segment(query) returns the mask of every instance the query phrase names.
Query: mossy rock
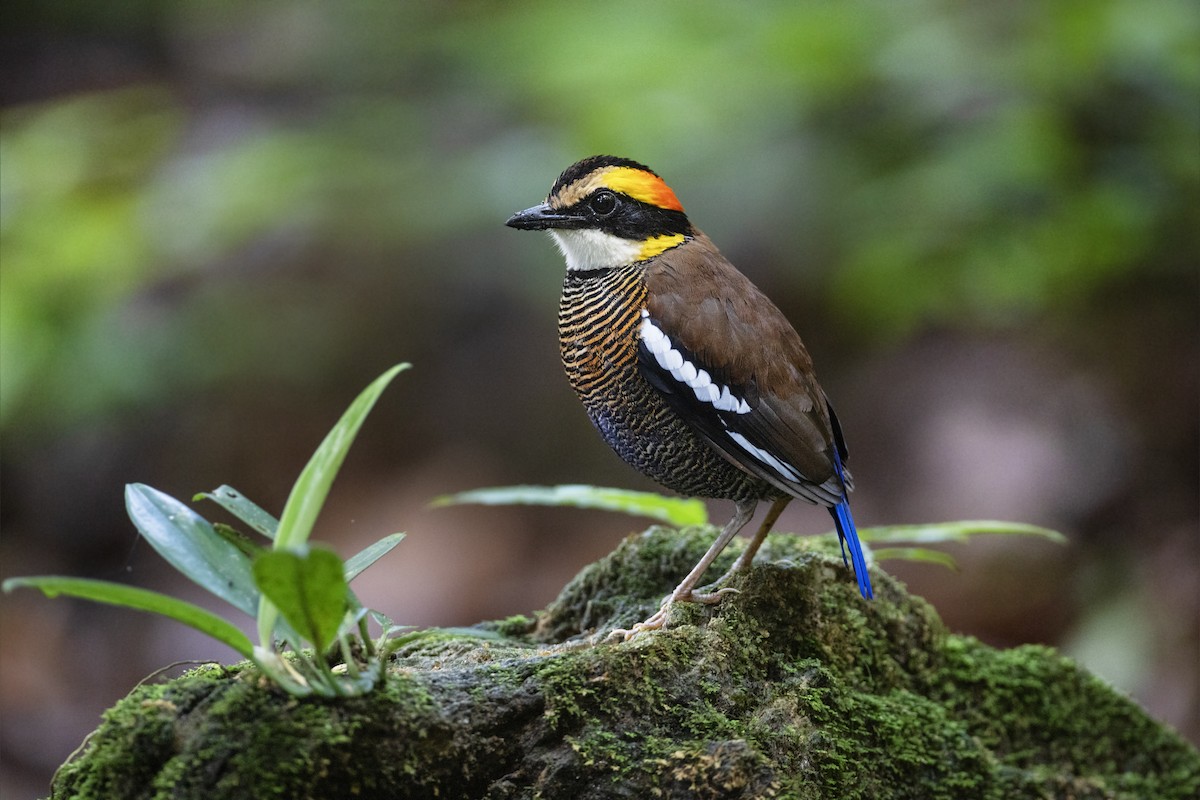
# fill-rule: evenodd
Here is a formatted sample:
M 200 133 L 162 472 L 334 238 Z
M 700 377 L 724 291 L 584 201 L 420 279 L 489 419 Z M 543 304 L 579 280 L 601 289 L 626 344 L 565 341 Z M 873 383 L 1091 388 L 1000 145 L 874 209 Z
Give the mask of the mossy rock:
M 344 700 L 291 699 L 249 666 L 201 668 L 163 684 L 140 687 L 110 710 L 80 756 L 60 769 L 53 786 L 53 798 L 212 800 L 283 798 L 831 798 L 997 798 L 1195 798 L 1200 796 L 1200 754 L 1122 695 L 1048 648 L 1033 645 L 1000 651 L 947 631 L 931 607 L 876 570 L 877 600 L 863 601 L 839 558 L 815 541 L 772 535 L 754 570 L 734 582 L 739 591 L 716 606 L 678 605 L 668 629 L 616 644 L 592 645 L 590 635 L 646 617 L 712 541 L 712 529 L 653 529 L 625 541 L 612 555 L 585 569 L 544 613 L 481 625 L 498 639 L 434 633 L 399 651 L 383 689 L 367 697 Z M 732 552 L 714 567 L 727 568 Z

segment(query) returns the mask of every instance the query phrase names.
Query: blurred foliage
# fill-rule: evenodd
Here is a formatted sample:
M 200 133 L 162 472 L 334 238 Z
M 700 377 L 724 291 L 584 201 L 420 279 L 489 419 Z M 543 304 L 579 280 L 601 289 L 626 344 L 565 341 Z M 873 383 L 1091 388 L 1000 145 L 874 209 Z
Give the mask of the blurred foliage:
M 66 381 L 81 371 L 100 383 L 93 391 L 108 394 L 138 393 L 141 382 L 122 368 L 120 350 L 112 351 L 112 338 L 97 335 L 105 312 L 124 301 L 144 281 L 153 278 L 151 249 L 139 221 L 139 197 L 180 121 L 164 104 L 162 93 L 151 89 L 77 98 L 7 113 L 0 143 L 0 231 L 3 235 L 3 290 L 0 294 L 0 356 L 4 368 L 0 389 L 0 420 L 7 421 L 14 404 L 22 400 L 59 412 L 74 399 Z
M 709 524 L 708 512 L 703 502 L 696 498 L 666 496 L 655 492 L 641 492 L 609 487 L 572 484 L 552 486 L 517 486 L 476 489 L 438 497 L 431 503 L 435 507 L 468 504 L 497 505 L 537 505 L 594 509 L 612 511 L 659 520 L 675 527 Z
M 3 111 L 0 179 L 3 291 L 0 295 L 0 426 L 65 421 L 154 401 L 167 386 L 177 392 L 249 374 L 295 380 L 329 369 L 356 339 L 370 336 L 354 299 L 331 300 L 326 287 L 395 269 L 415 297 L 507 283 L 544 301 L 558 286 L 499 229 L 505 215 L 542 197 L 558 170 L 582 155 L 605 150 L 643 160 L 662 173 L 727 252 L 749 251 L 783 270 L 770 280 L 828 297 L 847 330 L 880 344 L 931 325 L 1020 326 L 1034 315 L 1082 306 L 1098 292 L 1140 272 L 1192 277 L 1199 248 L 1195 212 L 1200 182 L 1200 17 L 1186 0 L 969 4 L 937 2 L 767 3 L 754 9 L 720 3 L 486 3 L 144 2 L 122 12 L 90 3 L 18 4 L 8 15 L 18 31 L 78 38 L 142 55 L 106 88 L 60 94 L 35 86 Z M 313 289 L 295 288 L 271 264 L 320 263 Z M 266 285 L 235 276 L 268 274 Z
M 1051 640 L 1084 617 L 1071 646 L 1198 742 L 1195 669 L 1196 387 L 1200 326 L 1200 19 L 1194 0 L 1064 0 L 964 3 L 943 1 L 563 2 L 234 0 L 13 0 L 5 4 L 0 66 L 0 539 L 5 567 L 126 579 L 131 533 L 114 487 L 144 479 L 173 492 L 228 479 L 275 505 L 352 388 L 401 358 L 418 364 L 400 415 L 381 419 L 356 447 L 355 515 L 387 514 L 475 484 L 580 480 L 636 485 L 637 478 L 595 439 L 556 365 L 554 314 L 563 265 L 547 242 L 511 233 L 502 221 L 543 197 L 560 170 L 582 156 L 605 151 L 645 161 L 674 187 L 694 221 L 796 321 L 851 434 L 863 519 L 889 523 L 995 514 L 1058 527 L 1072 538 L 1060 558 L 982 545 L 958 551 L 966 580 L 937 577 L 922 589 L 956 624 L 996 644 Z M 417 577 L 390 582 L 462 622 L 531 608 L 555 559 L 569 570 L 596 556 L 546 512 L 503 531 L 503 520 L 448 525 L 496 534 L 447 557 L 443 541 Z M 53 691 L 7 690 L 1 743 L 52 770 L 85 732 L 66 733 L 64 705 L 96 688 L 40 668 L 4 675 L 43 674 Z M 68 629 L 89 634 L 93 679 L 142 664 L 162 637 L 73 617 Z M 478 610 L 518 583 L 525 594 L 516 605 Z M 1087 561 L 1103 565 L 1104 582 L 1086 579 Z M 70 714 L 90 729 L 100 708 Z

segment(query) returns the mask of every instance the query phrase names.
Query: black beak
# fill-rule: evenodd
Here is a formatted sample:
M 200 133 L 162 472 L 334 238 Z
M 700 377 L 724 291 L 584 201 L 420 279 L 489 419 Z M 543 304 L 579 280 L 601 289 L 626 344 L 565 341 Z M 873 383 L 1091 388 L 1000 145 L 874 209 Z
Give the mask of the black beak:
M 577 217 L 561 214 L 552 210 L 547 202 L 516 213 L 509 218 L 505 224 L 510 227 L 523 230 L 544 230 L 552 228 L 568 228 L 579 227 L 581 220 Z

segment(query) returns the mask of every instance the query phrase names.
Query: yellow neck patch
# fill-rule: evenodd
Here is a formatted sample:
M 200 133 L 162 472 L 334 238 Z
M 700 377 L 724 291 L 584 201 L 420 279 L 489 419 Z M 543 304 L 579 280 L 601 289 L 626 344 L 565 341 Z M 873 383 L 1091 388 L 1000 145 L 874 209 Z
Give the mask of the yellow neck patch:
M 661 208 L 683 212 L 683 207 L 672 190 L 657 176 L 645 171 L 629 167 L 616 167 L 603 172 L 601 179 L 602 183 L 612 190 L 623 193 L 639 201 Z
M 643 241 L 637 255 L 637 261 L 646 260 L 683 243 L 686 237 L 682 234 L 670 234 L 652 237 Z

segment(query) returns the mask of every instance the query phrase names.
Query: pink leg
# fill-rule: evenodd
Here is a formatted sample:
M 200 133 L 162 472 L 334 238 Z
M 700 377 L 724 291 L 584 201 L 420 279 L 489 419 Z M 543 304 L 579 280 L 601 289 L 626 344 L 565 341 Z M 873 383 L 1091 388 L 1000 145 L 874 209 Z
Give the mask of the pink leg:
M 793 498 L 788 496 L 774 500 L 756 533 L 742 553 L 738 557 L 728 571 L 706 588 L 715 590 L 698 594 L 692 594 L 694 598 L 705 603 L 709 597 L 716 599 L 725 591 L 735 591 L 731 589 L 715 589 L 727 581 L 736 573 L 749 568 L 759 548 L 785 508 Z
M 611 632 L 607 638 L 622 638 L 626 640 L 641 632 L 660 629 L 664 626 L 670 607 L 676 602 L 696 601 L 701 602 L 716 602 L 719 598 L 719 593 L 695 595 L 693 589 L 703 575 L 732 539 L 751 518 L 757 505 L 757 501 L 747 501 L 737 503 L 734 516 L 724 527 L 719 536 L 697 564 L 663 602 L 659 610 L 645 621 L 634 625 L 630 630 L 618 629 Z M 756 540 L 762 538 L 756 535 Z

